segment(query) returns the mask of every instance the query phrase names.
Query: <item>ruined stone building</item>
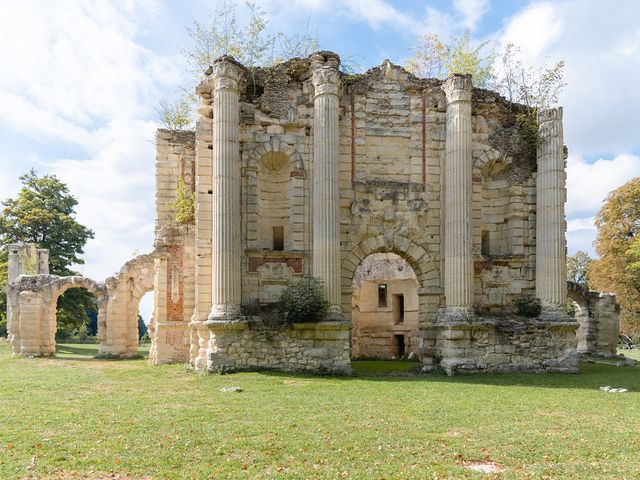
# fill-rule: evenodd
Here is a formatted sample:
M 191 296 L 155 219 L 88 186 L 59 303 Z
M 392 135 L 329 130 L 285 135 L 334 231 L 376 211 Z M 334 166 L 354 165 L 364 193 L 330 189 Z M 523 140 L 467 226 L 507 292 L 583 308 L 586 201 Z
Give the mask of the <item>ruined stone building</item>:
M 77 277 L 65 279 L 43 275 L 18 277 L 8 288 L 11 308 L 10 333 L 16 354 L 51 354 L 51 323 L 55 332 L 55 300 L 61 289 L 81 285 L 95 293 L 100 306 L 99 331 L 101 353 L 130 356 L 137 346 L 132 317 L 142 294 L 154 290 L 151 363 L 188 362 L 196 369 L 214 371 L 263 368 L 349 372 L 351 357 L 417 356 L 426 371 L 440 367 L 448 373 L 490 371 L 577 371 L 577 321 L 566 314 L 567 286 L 565 279 L 565 159 L 561 107 L 539 112 L 537 141 L 518 118 L 525 109 L 490 91 L 473 88 L 469 76 L 454 75 L 445 81 L 418 78 L 387 61 L 362 75 L 345 75 L 339 71 L 339 56 L 328 51 L 250 72 L 229 56 L 218 59 L 197 89 L 199 104 L 196 132 L 158 130 L 157 136 L 155 248 L 152 253 L 132 260 L 118 274 L 103 283 Z M 312 275 L 320 280 L 330 310 L 327 321 L 270 329 L 246 314 L 246 305 L 275 302 L 284 288 Z M 195 223 L 179 225 L 171 208 L 180 180 L 195 197 Z M 541 299 L 542 311 L 535 319 L 518 316 L 512 302 L 527 295 Z M 591 319 L 589 346 L 597 349 L 598 322 Z M 616 313 L 603 308 L 601 322 L 611 322 Z

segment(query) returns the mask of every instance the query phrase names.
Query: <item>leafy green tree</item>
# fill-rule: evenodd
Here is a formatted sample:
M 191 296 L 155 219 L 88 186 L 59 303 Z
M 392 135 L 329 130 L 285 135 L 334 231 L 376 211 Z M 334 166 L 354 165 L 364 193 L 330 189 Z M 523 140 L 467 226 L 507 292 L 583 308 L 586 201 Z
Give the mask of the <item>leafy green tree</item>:
M 63 276 L 78 274 L 70 268 L 74 264 L 83 264 L 82 253 L 87 240 L 94 237 L 93 231 L 79 223 L 74 218 L 77 201 L 71 194 L 67 186 L 53 175 L 39 176 L 32 170 L 19 178 L 23 186 L 15 198 L 6 199 L 2 203 L 3 209 L 0 213 L 0 244 L 5 245 L 19 241 L 35 243 L 41 248 L 49 249 L 50 273 Z M 85 289 L 71 289 L 58 298 L 58 328 L 60 332 L 70 331 L 88 322 L 87 309 L 96 309 L 95 300 Z M 4 287 L 7 281 L 6 262 L 6 248 L 2 248 L 3 252 L 0 258 L 0 287 Z M 6 298 L 2 293 L 0 303 L 0 315 L 6 316 Z
M 187 30 L 192 44 L 182 52 L 194 81 L 199 81 L 206 70 L 222 55 L 231 55 L 252 73 L 255 68 L 267 65 L 293 57 L 305 57 L 320 48 L 317 37 L 310 32 L 309 21 L 305 32 L 288 35 L 281 32 L 275 33 L 268 32 L 268 14 L 254 3 L 248 1 L 244 5 L 248 12 L 248 20 L 245 25 L 240 25 L 237 19 L 237 3 L 223 0 L 215 11 L 210 22 L 194 22 L 192 27 Z M 162 127 L 174 130 L 182 130 L 193 126 L 193 108 L 197 100 L 191 88 L 182 89 L 182 94 L 178 99 L 161 101 L 156 110 L 157 118 Z
M 600 258 L 591 262 L 588 271 L 590 283 L 596 290 L 614 292 L 621 307 L 621 325 L 624 332 L 630 335 L 640 332 L 640 269 L 635 268 L 637 258 L 635 254 L 640 236 L 640 177 L 636 177 L 614 191 L 610 192 L 594 221 L 598 231 L 594 244 Z
M 593 260 L 586 252 L 578 251 L 572 256 L 567 256 L 567 267 L 566 272 L 567 280 L 575 283 L 589 289 L 588 271 L 589 265 Z
M 565 63 L 562 59 L 549 67 L 546 63 L 538 67 L 526 66 L 520 56 L 520 48 L 512 43 L 508 43 L 501 55 L 494 64 L 492 70 L 493 81 L 491 87 L 507 98 L 511 102 L 520 103 L 525 105 L 534 111 L 547 109 L 557 104 L 559 100 L 559 96 L 566 84 L 564 80 L 564 69 Z
M 488 85 L 494 76 L 492 68 L 495 56 L 493 51 L 486 51 L 488 41 L 473 45 L 468 28 L 458 37 L 453 38 L 450 44 L 444 44 L 436 33 L 418 36 L 418 44 L 412 48 L 413 56 L 407 61 L 407 69 L 416 75 L 424 77 L 445 78 L 454 73 L 471 74 L 474 86 L 482 88 Z

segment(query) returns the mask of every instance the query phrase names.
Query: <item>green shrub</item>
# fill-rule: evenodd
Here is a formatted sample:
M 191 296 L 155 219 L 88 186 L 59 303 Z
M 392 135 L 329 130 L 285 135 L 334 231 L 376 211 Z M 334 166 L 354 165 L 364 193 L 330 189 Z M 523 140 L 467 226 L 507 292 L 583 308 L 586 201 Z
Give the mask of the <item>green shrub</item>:
M 288 287 L 281 295 L 276 306 L 276 312 L 279 320 L 285 324 L 301 323 L 306 322 L 319 322 L 325 320 L 328 310 L 328 304 L 324 298 L 322 288 L 320 283 L 317 279 L 309 277 L 294 285 Z
M 514 299 L 513 304 L 517 309 L 517 313 L 520 315 L 531 318 L 539 316 L 541 312 L 541 304 L 539 299 L 535 297 L 531 296 L 521 296 Z
M 7 323 L 6 319 L 2 318 L 0 318 L 0 337 L 7 337 L 8 335 L 7 327 Z
M 179 224 L 190 225 L 195 223 L 195 192 L 191 192 L 182 178 L 179 178 L 176 190 L 176 197 L 174 202 L 171 202 L 168 206 L 170 210 L 174 212 L 174 219 Z
M 55 337 L 56 343 L 88 344 L 95 344 L 99 343 L 96 336 L 89 335 L 87 331 L 87 326 L 83 324 L 80 328 L 74 329 L 71 333 L 65 330 L 61 330 L 57 331 Z

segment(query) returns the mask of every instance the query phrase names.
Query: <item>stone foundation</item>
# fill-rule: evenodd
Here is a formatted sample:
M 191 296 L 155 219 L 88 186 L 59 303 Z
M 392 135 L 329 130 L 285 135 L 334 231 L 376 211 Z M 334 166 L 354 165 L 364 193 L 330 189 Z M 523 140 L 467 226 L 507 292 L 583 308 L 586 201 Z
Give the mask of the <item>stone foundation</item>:
M 349 324 L 344 322 L 303 323 L 281 328 L 268 327 L 252 320 L 225 322 L 191 322 L 192 334 L 198 335 L 200 348 L 192 359 L 192 364 L 199 370 L 205 370 L 212 373 L 236 371 L 267 370 L 298 371 L 347 375 L 351 373 L 350 363 Z M 205 342 L 203 336 L 208 337 Z
M 511 318 L 490 319 L 484 318 L 471 322 L 455 322 L 436 324 L 427 331 L 423 362 L 425 371 L 431 370 L 438 364 L 446 374 L 531 372 L 538 373 L 578 373 L 579 363 L 576 351 L 576 338 L 577 322 L 544 321 L 537 319 Z

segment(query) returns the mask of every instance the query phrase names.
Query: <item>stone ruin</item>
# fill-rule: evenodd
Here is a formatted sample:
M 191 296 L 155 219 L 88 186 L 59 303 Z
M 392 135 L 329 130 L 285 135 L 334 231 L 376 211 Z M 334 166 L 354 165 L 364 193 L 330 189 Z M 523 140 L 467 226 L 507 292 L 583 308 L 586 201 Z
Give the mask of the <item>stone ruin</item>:
M 531 139 L 518 119 L 525 107 L 507 101 L 494 92 L 472 87 L 470 76 L 454 75 L 445 81 L 418 78 L 388 61 L 360 76 L 340 73 L 340 58 L 333 52 L 320 52 L 250 72 L 231 57 L 218 58 L 196 90 L 199 100 L 196 131 L 157 131 L 155 240 L 154 252 L 131 260 L 114 276 L 101 283 L 80 277 L 48 276 L 45 266 L 34 272 L 11 271 L 9 287 L 9 339 L 17 355 L 53 354 L 56 298 L 67 288 L 85 287 L 98 298 L 100 354 L 131 356 L 137 351 L 137 311 L 140 298 L 146 291 L 154 291 L 150 363 L 189 362 L 197 372 L 265 369 L 349 373 L 351 356 L 389 357 L 391 353 L 416 355 L 426 372 L 439 367 L 448 373 L 528 371 L 535 372 L 577 372 L 579 351 L 611 350 L 618 319 L 613 297 L 582 302 L 600 313 L 569 317 L 566 312 L 565 151 L 561 107 L 538 113 L 538 141 Z M 246 314 L 246 305 L 273 303 L 286 287 L 311 276 L 318 278 L 330 308 L 326 321 L 273 328 Z M 358 268 L 379 254 L 396 255 L 412 269 L 412 278 L 356 275 Z M 195 223 L 178 224 L 171 206 L 175 202 L 180 180 L 195 200 Z M 527 295 L 541 300 L 542 312 L 534 319 L 516 315 L 512 302 Z M 402 309 L 391 307 L 392 317 L 367 314 L 367 296 L 381 301 L 381 290 Z M 16 267 L 19 256 L 10 249 Z

